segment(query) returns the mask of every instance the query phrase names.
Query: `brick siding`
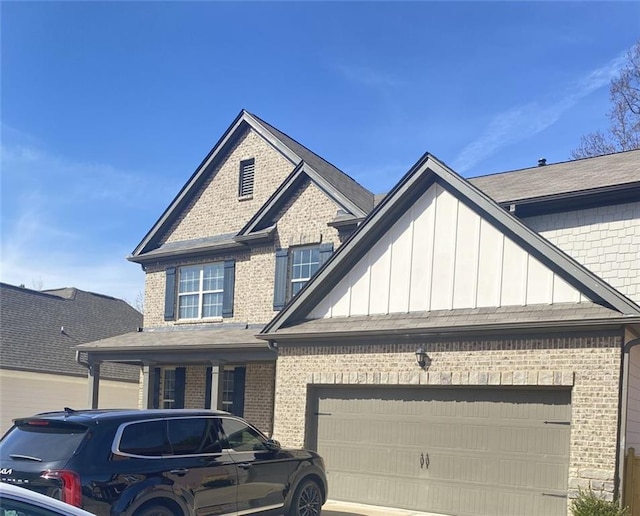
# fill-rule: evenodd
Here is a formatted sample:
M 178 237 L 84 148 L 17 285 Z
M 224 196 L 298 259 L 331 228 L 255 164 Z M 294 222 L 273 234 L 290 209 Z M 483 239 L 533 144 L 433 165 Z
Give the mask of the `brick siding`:
M 294 346 L 281 344 L 277 366 L 274 436 L 286 446 L 304 446 L 307 387 L 313 384 L 415 385 L 418 389 L 433 386 L 528 386 L 572 388 L 572 415 L 569 475 L 569 497 L 575 497 L 578 489 L 588 487 L 608 498 L 613 498 L 616 455 L 621 336 L 579 336 L 538 339 L 481 340 L 427 343 L 426 349 L 431 361 L 427 371 L 421 371 L 414 360 L 418 342 L 359 345 Z

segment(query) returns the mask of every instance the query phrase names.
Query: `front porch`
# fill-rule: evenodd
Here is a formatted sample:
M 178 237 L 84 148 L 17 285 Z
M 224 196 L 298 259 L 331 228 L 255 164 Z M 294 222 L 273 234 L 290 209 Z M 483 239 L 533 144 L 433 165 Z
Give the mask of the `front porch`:
M 276 352 L 263 341 L 255 338 L 261 327 L 232 327 L 226 325 L 216 328 L 177 328 L 140 331 L 76 346 L 76 360 L 88 369 L 87 399 L 89 408 L 99 408 L 101 364 L 108 362 L 130 364 L 140 366 L 140 385 L 139 408 L 210 408 L 228 411 L 243 417 L 269 435 L 272 431 Z

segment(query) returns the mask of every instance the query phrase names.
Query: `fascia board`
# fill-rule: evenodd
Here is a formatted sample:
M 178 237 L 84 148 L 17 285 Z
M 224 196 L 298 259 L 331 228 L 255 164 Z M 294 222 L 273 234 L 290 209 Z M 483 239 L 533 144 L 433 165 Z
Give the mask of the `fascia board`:
M 572 329 L 577 330 L 582 328 L 591 330 L 600 329 L 617 329 L 626 326 L 640 323 L 640 317 L 631 316 L 617 318 L 568 320 L 556 321 L 532 321 L 517 323 L 484 324 L 472 325 L 457 325 L 449 327 L 427 328 L 386 329 L 374 328 L 370 330 L 321 332 L 311 333 L 299 332 L 279 333 L 275 332 L 261 333 L 255 337 L 268 341 L 275 341 L 283 343 L 297 341 L 324 341 L 338 338 L 345 339 L 370 339 L 374 336 L 402 338 L 428 337 L 432 338 L 461 336 L 471 334 L 476 335 L 487 334 L 529 332 L 533 330 L 548 331 Z
M 308 164 L 302 160 L 278 189 L 265 203 L 249 222 L 245 226 L 239 233 L 239 236 L 249 235 L 261 222 L 278 208 L 284 204 L 284 200 L 288 199 L 303 173 L 314 183 L 331 199 L 338 204 L 340 208 L 347 210 L 359 218 L 363 218 L 367 215 L 327 181 Z
M 205 254 L 216 253 L 233 250 L 246 249 L 246 245 L 239 242 L 224 242 L 226 243 L 199 247 L 195 248 L 180 250 L 168 250 L 165 252 L 159 252 L 148 255 L 130 256 L 126 260 L 136 263 L 144 264 L 153 262 L 170 260 L 174 258 L 178 258 L 193 257 Z

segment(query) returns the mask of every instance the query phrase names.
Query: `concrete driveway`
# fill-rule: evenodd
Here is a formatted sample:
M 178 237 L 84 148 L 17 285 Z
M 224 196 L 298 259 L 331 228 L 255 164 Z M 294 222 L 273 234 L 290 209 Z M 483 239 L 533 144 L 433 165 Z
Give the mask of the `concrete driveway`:
M 328 500 L 322 508 L 321 516 L 447 516 L 439 514 L 419 512 L 415 511 L 375 506 L 360 504 Z

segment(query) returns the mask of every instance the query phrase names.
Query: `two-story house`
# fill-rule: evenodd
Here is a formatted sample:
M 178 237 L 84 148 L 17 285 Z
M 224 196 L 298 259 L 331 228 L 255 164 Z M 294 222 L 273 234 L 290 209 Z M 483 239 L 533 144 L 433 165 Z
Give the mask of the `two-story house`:
M 272 126 L 243 109 L 128 259 L 141 265 L 146 272 L 144 330 L 78 347 L 90 365 L 90 404 L 97 407 L 101 362 L 137 363 L 142 370 L 140 407 L 216 407 L 243 416 L 266 432 L 271 432 L 277 353 L 254 335 L 299 291 L 373 207 L 373 195 L 346 174 Z
M 96 407 L 101 362 L 137 363 L 142 370 L 140 407 L 218 407 L 242 415 L 287 445 L 318 448 L 328 465 L 331 498 L 457 515 L 565 515 L 570 498 L 582 487 L 612 498 L 621 491 L 625 449 L 640 446 L 640 261 L 640 150 L 465 180 L 430 154 L 421 158 L 375 208 L 372 194 L 327 162 L 254 115 L 242 111 L 129 258 L 147 272 L 144 331 L 77 346 L 90 368 L 90 403 Z

